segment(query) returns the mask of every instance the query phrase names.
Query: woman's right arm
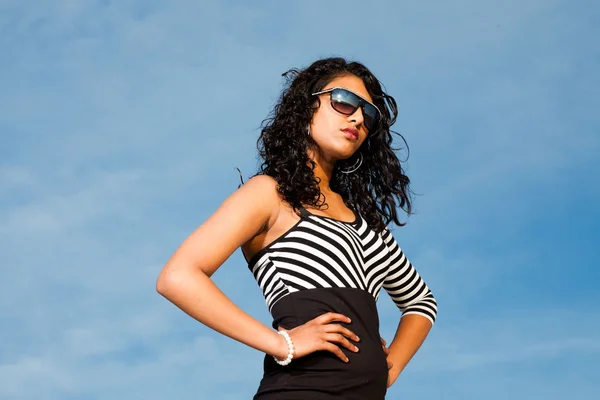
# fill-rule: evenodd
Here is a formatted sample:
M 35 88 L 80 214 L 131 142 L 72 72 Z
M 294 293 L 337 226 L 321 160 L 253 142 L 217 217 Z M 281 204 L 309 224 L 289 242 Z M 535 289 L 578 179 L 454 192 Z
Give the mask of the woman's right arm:
M 277 193 L 275 180 L 266 176 L 255 176 L 225 200 L 217 210 L 181 244 L 163 268 L 156 282 L 157 291 L 187 314 L 209 327 L 229 337 L 280 359 L 285 359 L 288 352 L 287 344 L 282 336 L 244 312 L 226 297 L 212 281 L 210 277 L 229 257 L 240 246 L 272 225 L 279 214 L 280 201 Z M 346 358 L 339 348 L 330 342 L 337 342 L 353 350 L 353 346 L 345 337 L 354 338 L 354 334 L 340 325 L 330 323 L 335 321 L 348 322 L 347 318 L 341 315 L 329 313 L 293 330 L 289 331 L 296 348 L 296 358 L 319 350 L 327 350 L 337 354 L 342 360 Z
M 217 210 L 181 244 L 165 265 L 157 279 L 156 288 L 159 293 L 189 315 L 214 330 L 263 352 L 283 358 L 287 355 L 287 346 L 280 335 L 244 312 L 226 297 L 212 281 L 210 277 L 230 256 L 236 249 L 266 228 L 277 215 L 279 205 L 273 179 L 265 176 L 258 176 L 251 179 L 225 200 Z

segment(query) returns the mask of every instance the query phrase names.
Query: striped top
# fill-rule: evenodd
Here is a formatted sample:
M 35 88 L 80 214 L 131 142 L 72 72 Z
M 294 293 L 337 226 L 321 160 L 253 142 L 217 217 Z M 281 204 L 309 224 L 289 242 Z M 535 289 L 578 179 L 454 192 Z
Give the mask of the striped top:
M 403 314 L 419 314 L 429 319 L 433 324 L 437 314 L 437 303 L 430 290 L 406 257 L 388 229 L 378 233 L 369 227 L 366 221 L 359 215 L 355 213 L 355 221 L 347 222 L 313 214 L 301 207 L 301 219 L 285 233 L 253 256 L 248 265 L 264 295 L 270 311 L 275 303 L 291 293 L 318 288 L 354 288 L 366 291 L 377 301 L 381 287 L 385 289 Z

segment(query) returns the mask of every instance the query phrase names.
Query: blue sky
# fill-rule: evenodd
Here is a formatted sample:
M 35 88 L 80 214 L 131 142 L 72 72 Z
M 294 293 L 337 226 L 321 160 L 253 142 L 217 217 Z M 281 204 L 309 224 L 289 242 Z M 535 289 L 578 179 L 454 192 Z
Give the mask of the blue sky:
M 400 115 L 394 128 L 405 136 L 411 148 L 407 169 L 416 193 L 416 211 L 406 227 L 393 230 L 396 238 L 435 294 L 440 308 L 438 320 L 425 344 L 389 392 L 389 399 L 588 399 L 600 393 L 599 235 L 600 211 L 600 92 L 599 3 L 583 0 L 429 1 L 258 2 L 226 1 L 79 1 L 27 2 L 0 0 L 0 267 L 0 399 L 248 399 L 254 393 L 262 373 L 262 354 L 204 328 L 158 295 L 153 288 L 159 270 L 181 241 L 238 186 L 237 166 L 247 178 L 256 171 L 256 141 L 261 123 L 278 97 L 284 70 L 305 66 L 323 56 L 339 55 L 366 63 L 398 101 Z M 238 250 L 215 275 L 215 281 L 235 303 L 267 325 L 271 322 L 263 299 Z M 382 336 L 390 341 L 400 314 L 384 292 L 379 301 Z

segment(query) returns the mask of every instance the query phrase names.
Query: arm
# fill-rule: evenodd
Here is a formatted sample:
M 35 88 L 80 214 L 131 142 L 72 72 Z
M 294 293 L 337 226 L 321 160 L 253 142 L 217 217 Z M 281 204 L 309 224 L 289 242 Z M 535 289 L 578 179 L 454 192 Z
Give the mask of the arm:
M 236 249 L 259 233 L 268 230 L 279 216 L 280 201 L 274 180 L 265 176 L 258 176 L 251 179 L 227 199 L 214 214 L 187 238 L 168 261 L 159 275 L 156 285 L 157 291 L 193 318 L 220 333 L 279 359 L 285 359 L 288 354 L 288 346 L 283 336 L 248 315 L 227 298 L 210 279 L 212 275 Z M 358 351 L 348 339 L 358 340 L 355 334 L 337 322 L 350 323 L 349 317 L 334 313 L 325 313 L 306 323 L 288 331 L 294 345 L 294 359 L 321 350 L 331 351 L 347 363 L 348 359 L 338 346 L 342 346 L 352 351 Z
M 430 290 L 409 261 L 405 256 L 390 232 L 387 229 L 381 234 L 390 252 L 391 258 L 390 266 L 386 277 L 383 286 L 403 314 L 393 340 L 389 347 L 388 360 L 392 363 L 388 379 L 388 387 L 392 385 L 405 367 L 423 343 L 433 324 L 437 315 L 437 303 Z
M 283 338 L 270 328 L 245 313 L 226 297 L 212 281 L 210 277 L 236 249 L 272 224 L 272 220 L 278 216 L 279 204 L 275 181 L 265 176 L 258 176 L 251 179 L 233 194 L 198 228 L 185 240 L 168 261 L 159 275 L 156 286 L 158 292 L 189 315 L 212 329 L 265 353 L 284 359 L 287 354 L 287 346 Z
M 407 315 L 402 317 L 399 324 L 394 338 L 389 347 L 389 352 L 388 359 L 391 363 L 391 367 L 388 374 L 388 387 L 390 387 L 396 380 L 405 367 L 420 347 L 428 334 L 432 326 L 431 322 L 427 318 L 417 315 Z

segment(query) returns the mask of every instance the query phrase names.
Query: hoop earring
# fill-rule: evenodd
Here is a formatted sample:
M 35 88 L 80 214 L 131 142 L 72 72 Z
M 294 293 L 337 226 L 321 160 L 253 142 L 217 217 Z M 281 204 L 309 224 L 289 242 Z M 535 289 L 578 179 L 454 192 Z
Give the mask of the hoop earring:
M 307 135 L 310 136 L 310 126 L 308 126 L 307 129 Z
M 345 169 L 340 169 L 340 172 L 345 174 L 349 174 L 354 172 L 359 169 L 362 164 L 363 160 L 363 156 L 362 153 L 359 153 L 360 158 L 349 168 L 344 170 Z

